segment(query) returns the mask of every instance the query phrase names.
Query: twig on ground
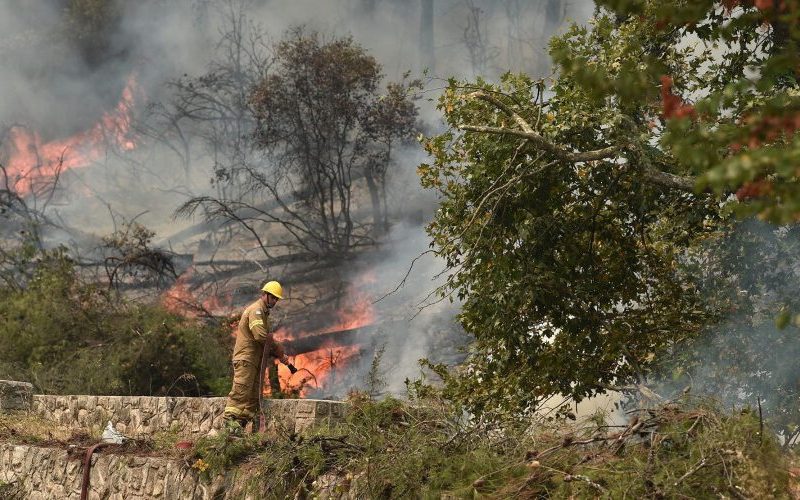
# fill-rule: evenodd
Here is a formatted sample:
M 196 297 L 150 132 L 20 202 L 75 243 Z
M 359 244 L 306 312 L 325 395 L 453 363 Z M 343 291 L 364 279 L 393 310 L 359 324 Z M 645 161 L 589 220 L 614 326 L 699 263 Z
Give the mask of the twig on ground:
M 684 480 L 699 470 L 707 465 L 707 459 L 703 458 L 694 466 L 686 472 L 686 473 L 673 483 L 673 486 L 677 486 Z

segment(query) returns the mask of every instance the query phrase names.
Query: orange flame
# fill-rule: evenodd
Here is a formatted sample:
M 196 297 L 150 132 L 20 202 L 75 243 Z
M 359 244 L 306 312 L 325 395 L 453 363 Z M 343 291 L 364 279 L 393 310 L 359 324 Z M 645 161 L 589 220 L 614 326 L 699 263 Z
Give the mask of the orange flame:
M 65 171 L 85 167 L 98 160 L 105 154 L 108 145 L 112 144 L 126 151 L 136 147 L 130 129 L 132 112 L 138 87 L 134 74 L 129 79 L 114 110 L 105 113 L 93 127 L 66 139 L 44 142 L 39 133 L 22 126 L 12 126 L 7 135 L 10 143 L 7 147 L 6 175 L 9 186 L 22 196 L 34 193 L 42 186 L 49 186 L 53 179 Z
M 278 375 L 282 392 L 289 394 L 297 394 L 303 398 L 313 390 L 319 390 L 336 383 L 339 378 L 347 369 L 349 364 L 358 358 L 361 352 L 360 345 L 336 345 L 332 341 L 317 350 L 296 355 L 291 359 L 298 371 L 293 376 L 285 365 L 278 364 Z M 375 322 L 376 316 L 370 296 L 359 289 L 359 286 L 373 282 L 375 277 L 369 274 L 350 287 L 345 297 L 345 302 L 336 313 L 336 320 L 333 324 L 317 330 L 306 332 L 282 327 L 273 333 L 277 342 L 364 327 Z M 229 316 L 229 325 L 232 337 L 236 336 L 239 317 L 231 315 L 231 302 L 229 297 L 223 298 L 213 296 L 201 302 L 190 290 L 189 283 L 195 269 L 190 268 L 181 275 L 173 286 L 162 295 L 162 304 L 169 310 L 187 317 L 198 318 L 202 312 L 211 312 L 218 313 L 223 308 Z M 264 394 L 270 395 L 269 382 L 265 380 Z
M 278 376 L 280 380 L 282 391 L 288 393 L 296 393 L 303 397 L 307 396 L 310 390 L 323 388 L 329 384 L 334 384 L 342 372 L 346 370 L 348 365 L 360 355 L 361 349 L 359 345 L 351 345 L 349 346 L 337 346 L 325 347 L 312 352 L 296 355 L 292 361 L 298 371 L 293 376 L 285 365 L 278 364 Z M 269 394 L 269 385 L 264 388 Z
M 189 281 L 195 271 L 190 267 L 187 271 L 182 274 L 170 288 L 161 296 L 161 303 L 168 311 L 188 317 L 197 317 L 198 302 L 189 289 Z
M 203 309 L 216 316 L 226 316 L 232 314 L 232 298 L 229 293 L 224 295 L 211 295 L 200 302 L 203 308 Z
M 298 371 L 293 376 L 286 366 L 278 365 L 278 373 L 282 391 L 289 393 L 298 393 L 302 396 L 307 396 L 310 390 L 314 389 L 318 390 L 335 383 L 339 374 L 346 370 L 348 365 L 360 355 L 361 349 L 360 345 L 337 345 L 331 343 L 315 351 L 296 355 L 292 361 Z M 359 288 L 375 281 L 374 273 L 369 273 L 362 276 L 354 285 L 350 286 L 346 296 L 346 302 L 337 312 L 337 321 L 331 325 L 313 332 L 297 332 L 287 328 L 279 328 L 274 335 L 277 341 L 301 338 L 310 335 L 318 335 L 363 327 L 375 323 L 376 315 L 370 296 Z M 264 393 L 270 393 L 268 385 Z
M 228 293 L 221 296 L 212 294 L 202 299 L 190 290 L 189 282 L 195 271 L 194 267 L 189 267 L 161 297 L 161 303 L 168 311 L 190 318 L 210 315 L 225 316 L 232 314 L 232 298 Z M 203 292 L 198 294 L 202 296 Z M 233 335 L 235 336 L 235 329 Z

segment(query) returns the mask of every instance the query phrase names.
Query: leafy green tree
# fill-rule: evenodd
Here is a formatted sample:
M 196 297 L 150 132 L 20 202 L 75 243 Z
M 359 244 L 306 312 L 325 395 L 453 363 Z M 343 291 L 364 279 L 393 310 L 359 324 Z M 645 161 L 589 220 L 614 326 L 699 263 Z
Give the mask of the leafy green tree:
M 433 161 L 418 168 L 423 185 L 441 193 L 441 205 L 428 229 L 436 249 L 452 271 L 442 291 L 465 300 L 460 321 L 476 338 L 461 374 L 451 377 L 449 390 L 468 401 L 474 411 L 535 409 L 539 401 L 558 392 L 579 399 L 613 388 L 631 389 L 675 367 L 671 362 L 698 347 L 709 325 L 721 323 L 737 300 L 719 286 L 744 280 L 742 270 L 721 264 L 726 256 L 713 252 L 712 243 L 733 234 L 734 216 L 758 215 L 773 222 L 792 222 L 798 215 L 795 172 L 800 143 L 795 132 L 800 100 L 795 70 L 798 66 L 798 2 L 698 2 L 621 0 L 604 1 L 588 27 L 576 26 L 551 41 L 551 54 L 559 69 L 552 82 L 508 73 L 500 83 L 451 81 L 439 102 L 450 130 L 423 141 Z M 755 375 L 756 366 L 741 369 L 744 376 Z M 746 342 L 751 354 L 757 352 L 751 340 Z

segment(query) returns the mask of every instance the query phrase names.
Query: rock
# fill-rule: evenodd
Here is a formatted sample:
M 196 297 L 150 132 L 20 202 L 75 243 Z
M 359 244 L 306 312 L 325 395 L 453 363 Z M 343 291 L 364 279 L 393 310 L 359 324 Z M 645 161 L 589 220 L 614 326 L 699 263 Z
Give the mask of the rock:
M 0 380 L 0 412 L 17 411 L 27 411 L 31 409 L 33 393 L 33 387 L 30 383 L 14 381 Z

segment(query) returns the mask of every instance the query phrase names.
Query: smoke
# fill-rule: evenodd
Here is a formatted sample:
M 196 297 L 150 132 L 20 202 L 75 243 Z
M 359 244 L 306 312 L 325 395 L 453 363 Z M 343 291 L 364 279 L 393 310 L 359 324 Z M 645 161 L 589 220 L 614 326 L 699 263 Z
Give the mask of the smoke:
M 70 14 L 70 5 L 101 4 L 76 0 L 1 0 L 0 11 L 0 58 L 5 63 L 1 81 L 0 122 L 5 123 L 26 123 L 46 135 L 69 134 L 91 123 L 114 103 L 132 70 L 142 73 L 142 84 L 150 97 L 157 97 L 164 82 L 183 74 L 199 74 L 210 62 L 224 22 L 223 15 L 242 8 L 251 22 L 277 40 L 292 26 L 302 25 L 332 36 L 350 34 L 382 62 L 388 77 L 394 80 L 407 71 L 420 75 L 423 61 L 435 61 L 435 68 L 427 68 L 436 76 L 474 77 L 479 71 L 491 79 L 508 70 L 536 71 L 548 67 L 544 50 L 550 35 L 569 20 L 585 21 L 590 14 L 591 2 L 548 2 L 436 0 L 433 15 L 434 57 L 419 53 L 420 7 L 415 3 L 386 0 L 372 2 L 374 9 L 366 9 L 364 0 L 339 0 L 323 2 L 312 0 L 188 0 L 128 2 L 110 2 L 108 18 L 81 20 Z M 474 51 L 480 49 L 494 56 L 490 65 L 474 66 Z M 480 40 L 470 42 L 470 25 L 478 16 Z M 87 41 L 99 31 L 107 29 L 94 45 Z
M 751 220 L 738 223 L 728 235 L 702 249 L 699 265 L 704 291 L 713 307 L 728 311 L 725 317 L 698 337 L 678 345 L 666 366 L 664 377 L 657 381 L 656 391 L 670 397 L 685 391 L 712 398 L 728 409 L 755 408 L 761 404 L 767 421 L 786 436 L 789 431 L 793 432 L 800 417 L 796 403 L 800 394 L 800 370 L 796 362 L 800 354 L 800 321 L 797 291 L 800 287 L 800 230 L 795 227 L 777 227 L 758 221 Z
M 42 143 L 55 143 L 89 131 L 117 106 L 132 78 L 137 85 L 130 116 L 132 148 L 122 147 L 110 137 L 101 154 L 84 167 L 60 173 L 57 193 L 47 200 L 46 213 L 66 230 L 47 232 L 50 244 L 70 243 L 85 257 L 99 238 L 126 221 L 135 220 L 156 231 L 165 246 L 189 254 L 216 254 L 203 231 L 226 228 L 171 218 L 175 209 L 190 196 L 217 193 L 220 187 L 209 182 L 221 160 L 210 153 L 198 131 L 190 127 L 172 132 L 173 142 L 156 140 L 170 125 L 167 110 L 176 97 L 173 82 L 183 77 L 195 78 L 207 72 L 216 60 L 230 62 L 221 39 L 229 31 L 231 19 L 242 19 L 245 36 L 264 32 L 266 43 L 280 39 L 289 28 L 304 24 L 330 38 L 349 34 L 382 64 L 388 80 L 397 80 L 407 73 L 424 79 L 427 88 L 419 103 L 425 128 L 436 131 L 442 125 L 434 102 L 443 79 L 485 77 L 491 81 L 510 69 L 544 77 L 550 70 L 545 48 L 549 37 L 572 20 L 582 22 L 591 15 L 592 2 L 557 0 L 530 2 L 519 0 L 433 0 L 433 17 L 424 23 L 421 3 L 393 0 L 151 0 L 137 2 L 107 1 L 108 9 L 87 17 L 82 8 L 103 3 L 80 0 L 0 0 L 0 162 L 15 152 L 9 144 L 8 127 L 21 126 L 38 134 Z M 370 293 L 379 298 L 403 282 L 402 286 L 376 304 L 385 342 L 382 367 L 390 392 L 402 392 L 404 378 L 418 376 L 418 358 L 454 362 L 461 358 L 456 348 L 467 340 L 454 320 L 459 305 L 437 301 L 432 293 L 441 282 L 442 263 L 427 253 L 429 241 L 423 230 L 437 203 L 433 194 L 421 190 L 414 168 L 425 158 L 419 146 L 410 146 L 399 154 L 389 176 L 388 203 L 394 225 L 378 261 L 366 258 L 355 265 L 359 270 L 370 269 L 378 279 Z M 252 244 L 237 242 L 226 257 L 251 260 Z M 238 280 L 256 280 L 265 270 L 256 267 Z M 362 380 L 371 360 L 366 357 L 354 376 Z M 270 273 L 292 270 L 274 267 Z
M 404 224 L 395 227 L 388 239 L 387 250 L 360 259 L 353 263 L 353 281 L 358 283 L 357 292 L 365 295 L 373 302 L 374 324 L 364 329 L 358 337 L 359 357 L 349 360 L 345 373 L 337 372 L 322 389 L 311 393 L 314 397 L 343 397 L 351 388 L 403 396 L 406 391 L 405 380 L 415 380 L 421 377 L 420 359 L 425 358 L 432 362 L 453 365 L 463 360 L 462 347 L 466 346 L 469 338 L 457 322 L 459 302 L 440 298 L 435 292 L 445 279 L 443 263 L 428 250 L 428 238 L 421 226 Z M 377 381 L 377 387 L 369 386 Z M 376 368 L 377 372 L 369 373 Z
M 169 102 L 173 90 L 166 83 L 184 75 L 200 76 L 214 60 L 226 55 L 219 52 L 219 42 L 231 15 L 246 14 L 246 24 L 277 41 L 292 26 L 305 25 L 331 37 L 350 34 L 382 63 L 388 79 L 396 80 L 407 72 L 419 77 L 427 69 L 429 78 L 470 77 L 480 74 L 492 80 L 507 70 L 522 70 L 543 76 L 548 66 L 545 50 L 548 37 L 571 18 L 583 22 L 590 13 L 591 3 L 550 0 L 545 2 L 440 0 L 433 1 L 432 48 L 420 46 L 421 4 L 388 0 L 285 1 L 275 0 L 149 0 L 141 2 L 62 0 L 0 0 L 0 61 L 5 69 L 0 76 L 0 136 L 8 126 L 21 125 L 41 135 L 42 142 L 59 140 L 87 131 L 115 106 L 133 75 L 140 91 L 133 119 L 143 121 L 154 111 L 146 104 Z M 110 151 L 90 169 L 66 174 L 61 181 L 60 217 L 73 225 L 109 230 L 113 226 L 109 211 L 127 219 L 142 214 L 139 220 L 160 232 L 175 225 L 164 223 L 177 204 L 174 196 L 207 193 L 215 160 L 193 149 L 185 159 L 153 142 L 151 137 L 140 136 L 135 152 Z M 438 118 L 433 106 L 438 80 L 432 80 L 421 104 L 422 117 L 436 127 Z M 87 15 L 84 9 L 105 5 L 109 6 Z M 88 191 L 94 199 L 90 201 L 83 196 Z M 185 175 L 189 163 L 192 175 Z

